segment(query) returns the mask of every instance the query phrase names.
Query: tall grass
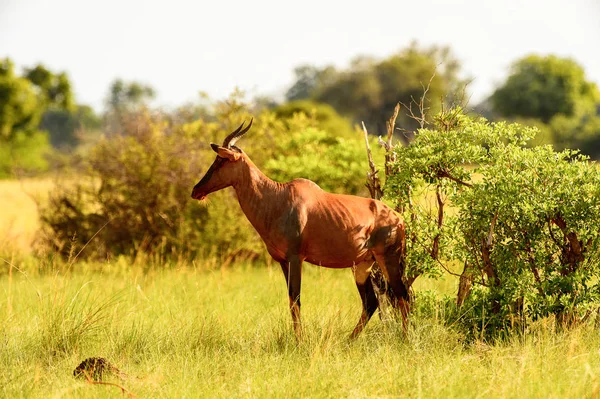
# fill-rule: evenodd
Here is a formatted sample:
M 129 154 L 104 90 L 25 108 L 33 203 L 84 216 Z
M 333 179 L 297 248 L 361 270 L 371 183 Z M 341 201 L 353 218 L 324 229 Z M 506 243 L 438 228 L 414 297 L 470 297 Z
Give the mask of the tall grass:
M 598 388 L 600 338 L 595 330 L 585 327 L 558 334 L 544 321 L 530 334 L 494 344 L 464 342 L 460 333 L 442 324 L 435 316 L 415 318 L 406 337 L 394 321 L 382 322 L 376 314 L 358 340 L 350 343 L 348 336 L 360 314 L 360 303 L 350 271 L 306 267 L 303 282 L 303 318 L 305 337 L 298 345 L 292 333 L 283 276 L 278 268 L 254 268 L 242 265 L 209 271 L 201 267 L 184 266 L 168 269 L 134 267 L 128 270 L 88 271 L 83 264 L 78 271 L 29 278 L 18 272 L 13 275 L 10 296 L 0 299 L 0 393 L 6 397 L 113 397 L 120 394 L 116 387 L 91 385 L 73 378 L 72 370 L 86 357 L 104 356 L 130 376 L 123 381 L 112 379 L 140 397 L 546 397 L 583 397 L 596 395 Z M 8 292 L 8 278 L 0 280 L 1 292 Z
M 123 397 L 115 386 L 91 385 L 72 376 L 73 369 L 87 357 L 105 357 L 129 376 L 123 380 L 107 377 L 140 397 L 401 397 L 446 398 L 597 397 L 600 386 L 600 336 L 593 325 L 557 332 L 552 320 L 540 320 L 529 333 L 493 343 L 481 341 L 467 342 L 459 330 L 445 324 L 442 312 L 433 300 L 428 311 L 415 311 L 407 336 L 395 321 L 382 321 L 376 314 L 356 342 L 347 339 L 360 314 L 360 301 L 350 271 L 304 266 L 302 301 L 304 339 L 298 344 L 292 332 L 284 280 L 281 271 L 273 265 L 260 267 L 237 264 L 225 266 L 216 258 L 189 263 L 159 264 L 151 259 L 114 258 L 110 263 L 63 263 L 22 255 L 27 252 L 38 225 L 34 202 L 22 191 L 24 186 L 30 193 L 50 186 L 49 181 L 29 181 L 25 184 L 0 181 L 0 198 L 7 199 L 0 215 L 0 397 Z M 456 280 L 449 276 L 439 281 L 419 279 L 414 288 L 424 297 L 455 294 Z

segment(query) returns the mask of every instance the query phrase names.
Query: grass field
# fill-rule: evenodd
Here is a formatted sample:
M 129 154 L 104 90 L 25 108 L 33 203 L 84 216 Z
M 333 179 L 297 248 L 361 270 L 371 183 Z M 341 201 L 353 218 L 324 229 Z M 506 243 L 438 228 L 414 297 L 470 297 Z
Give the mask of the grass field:
M 26 397 L 124 397 L 117 386 L 90 384 L 72 377 L 73 370 L 85 357 L 105 357 L 129 376 L 124 379 L 109 378 L 104 381 L 118 384 L 139 398 L 162 397 L 300 397 L 333 398 L 341 397 L 372 398 L 523 398 L 564 398 L 597 397 L 600 386 L 600 334 L 589 325 L 557 333 L 551 320 L 540 321 L 529 334 L 494 343 L 466 342 L 463 335 L 450 326 L 443 325 L 435 316 L 413 318 L 407 337 L 394 321 L 382 322 L 376 314 L 357 341 L 347 341 L 360 313 L 360 302 L 350 270 L 327 270 L 308 265 L 304 267 L 302 304 L 305 339 L 298 344 L 292 333 L 284 280 L 279 268 L 239 265 L 220 268 L 209 260 L 171 266 L 135 264 L 122 257 L 101 265 L 77 262 L 70 266 L 42 271 L 32 265 L 30 256 L 22 262 L 20 250 L 27 252 L 27 238 L 35 234 L 37 216 L 17 194 L 16 201 L 0 209 L 0 237 L 23 238 L 22 245 L 0 256 L 0 365 L 0 395 L 7 398 Z M 430 289 L 450 294 L 455 290 L 455 280 L 448 279 L 440 281 L 420 281 L 416 289 Z M 0 198 L 9 198 L 3 190 L 14 192 L 18 187 L 7 182 L 0 186 Z
M 106 357 L 129 376 L 123 381 L 113 378 L 106 381 L 118 383 L 139 397 L 535 397 L 594 397 L 598 390 L 600 336 L 596 332 L 585 328 L 557 334 L 542 323 L 535 333 L 491 346 L 480 342 L 466 344 L 458 333 L 432 319 L 415 319 L 408 337 L 404 337 L 394 322 L 382 323 L 376 315 L 357 342 L 348 342 L 347 337 L 359 315 L 359 301 L 350 272 L 307 267 L 303 284 L 304 341 L 297 344 L 291 332 L 283 277 L 278 269 L 243 267 L 212 271 L 189 268 L 141 271 L 116 263 L 103 272 L 82 270 L 32 278 L 13 270 L 12 279 L 2 278 L 0 366 L 0 392 L 6 397 L 116 397 L 121 395 L 117 387 L 86 384 L 73 378 L 72 371 L 83 358 L 98 356 Z

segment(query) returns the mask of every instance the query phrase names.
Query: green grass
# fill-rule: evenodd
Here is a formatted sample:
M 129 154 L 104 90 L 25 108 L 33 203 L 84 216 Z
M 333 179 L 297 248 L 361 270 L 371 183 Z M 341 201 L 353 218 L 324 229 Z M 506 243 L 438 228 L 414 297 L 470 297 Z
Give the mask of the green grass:
M 402 397 L 460 398 L 481 397 L 595 397 L 599 389 L 600 359 L 600 337 L 595 330 L 585 327 L 556 334 L 548 323 L 540 322 L 530 334 L 491 345 L 480 342 L 466 343 L 460 333 L 440 324 L 435 318 L 415 318 L 407 338 L 395 322 L 382 322 L 376 314 L 357 341 L 349 342 L 347 338 L 360 315 L 360 302 L 349 270 L 329 270 L 308 265 L 304 267 L 302 307 L 305 338 L 297 345 L 292 333 L 284 280 L 278 268 L 238 266 L 210 271 L 190 266 L 169 269 L 132 267 L 122 260 L 102 266 L 76 263 L 71 271 L 28 276 L 14 269 L 0 279 L 0 395 L 8 397 L 122 397 L 118 387 L 88 384 L 73 378 L 72 371 L 85 357 L 104 356 L 130 376 L 125 381 L 106 380 L 120 384 L 138 397 L 379 397 L 383 398 Z

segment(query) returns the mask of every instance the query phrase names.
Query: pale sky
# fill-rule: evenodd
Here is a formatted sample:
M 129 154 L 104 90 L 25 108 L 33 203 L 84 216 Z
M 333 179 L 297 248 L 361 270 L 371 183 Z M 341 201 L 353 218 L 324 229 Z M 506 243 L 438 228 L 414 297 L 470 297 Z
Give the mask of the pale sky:
M 589 79 L 600 83 L 600 0 L 512 0 L 496 1 L 478 0 L 344 1 L 310 0 L 295 1 L 273 0 L 235 1 L 71 0 L 0 0 L 0 58 L 9 57 L 21 68 L 41 62 L 54 71 L 66 70 L 72 80 L 78 102 L 101 109 L 111 81 L 117 78 L 142 81 L 153 86 L 157 92 L 157 104 L 173 106 L 198 99 L 198 91 L 205 91 L 213 98 L 223 98 L 237 86 L 251 94 L 282 94 L 293 81 L 293 67 L 305 63 L 343 67 L 356 55 L 388 56 L 405 47 L 413 40 L 425 45 L 449 45 L 462 63 L 465 74 L 475 78 L 469 89 L 474 103 L 486 97 L 507 75 L 509 65 L 516 59 L 532 52 L 572 57 L 585 68 Z

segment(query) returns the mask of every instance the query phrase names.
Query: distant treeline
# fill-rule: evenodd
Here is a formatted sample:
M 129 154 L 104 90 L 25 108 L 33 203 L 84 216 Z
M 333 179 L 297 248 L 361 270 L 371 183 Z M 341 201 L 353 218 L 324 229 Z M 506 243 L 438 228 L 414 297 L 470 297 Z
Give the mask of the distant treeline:
M 552 56 L 529 55 L 514 62 L 506 80 L 480 104 L 465 106 L 464 101 L 469 98 L 467 77 L 449 47 L 423 47 L 415 43 L 384 59 L 358 55 L 345 69 L 328 66 L 302 65 L 295 69 L 295 80 L 285 94 L 285 100 L 282 104 L 269 97 L 253 98 L 250 110 L 271 109 L 288 116 L 298 111 L 318 110 L 322 129 L 343 136 L 353 125 L 365 121 L 372 134 L 384 134 L 388 114 L 399 101 L 405 106 L 397 121 L 398 137 L 406 142 L 411 139 L 419 124 L 408 115 L 423 105 L 429 115 L 434 115 L 444 107 L 458 104 L 491 120 L 502 119 L 538 127 L 541 132 L 533 144 L 553 144 L 557 149 L 576 148 L 596 159 L 600 159 L 600 95 L 596 84 L 587 80 L 583 68 L 573 60 Z M 111 136 L 123 131 L 120 121 L 127 114 L 144 108 L 155 95 L 155 90 L 146 84 L 116 80 L 108 88 L 103 114 L 97 114 L 91 107 L 77 103 L 67 73 L 50 71 L 42 64 L 17 72 L 11 59 L 0 60 L 0 178 L 42 172 L 65 162 L 65 154 L 82 153 L 103 134 Z M 181 123 L 197 120 L 216 121 L 219 104 L 202 95 L 197 102 L 182 105 L 173 110 L 159 110 L 166 118 Z M 424 90 L 427 94 L 420 105 Z

